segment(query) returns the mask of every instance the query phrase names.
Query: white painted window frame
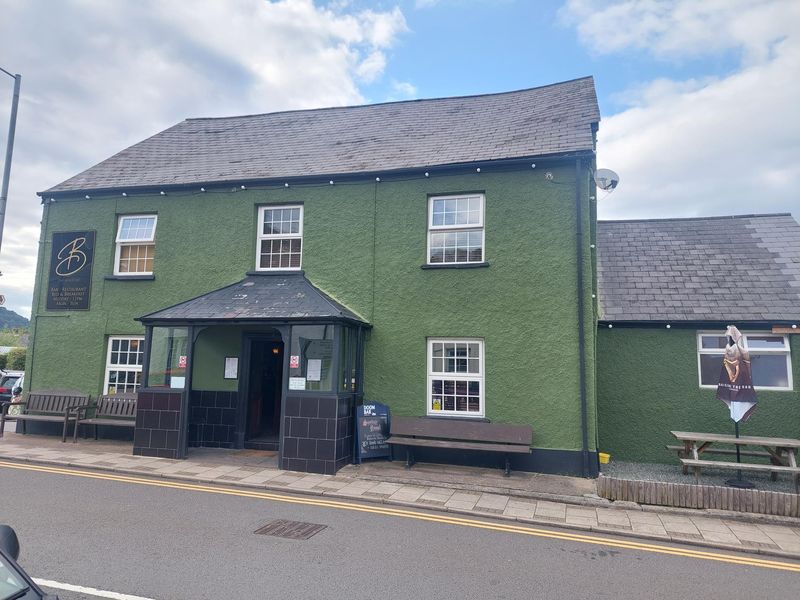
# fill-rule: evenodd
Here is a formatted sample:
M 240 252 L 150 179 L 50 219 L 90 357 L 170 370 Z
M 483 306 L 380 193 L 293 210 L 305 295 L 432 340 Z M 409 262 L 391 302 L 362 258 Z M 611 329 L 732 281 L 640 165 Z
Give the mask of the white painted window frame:
M 304 234 L 304 204 L 282 204 L 280 205 L 267 205 L 259 206 L 258 215 L 256 249 L 256 260 L 255 271 L 296 271 L 302 268 L 303 255 L 305 247 Z M 300 260 L 300 264 L 295 267 L 260 267 L 261 247 L 263 240 L 274 240 L 276 239 L 300 239 L 301 243 Z M 299 233 L 281 234 L 263 234 L 264 214 L 267 210 L 290 209 L 298 208 L 300 210 L 299 219 Z
M 427 379 L 426 402 L 426 415 L 431 416 L 455 416 L 469 418 L 485 418 L 485 349 L 484 338 L 443 337 L 427 338 L 427 356 L 426 365 Z M 431 409 L 432 399 L 432 383 L 433 379 L 448 379 L 465 381 L 476 380 L 480 382 L 480 392 L 479 396 L 480 406 L 480 412 L 458 411 L 454 410 L 450 411 L 443 410 L 435 411 Z M 437 372 L 433 371 L 433 356 L 432 352 L 434 343 L 466 343 L 478 343 L 480 352 L 478 373 L 463 373 Z
M 115 251 L 114 272 L 114 276 L 124 277 L 129 276 L 134 277 L 144 275 L 152 275 L 154 271 L 123 272 L 119 270 L 121 255 L 121 249 L 123 246 L 144 245 L 152 244 L 154 247 L 158 220 L 158 215 L 154 213 L 148 214 L 124 214 L 118 216 L 117 225 L 117 231 L 115 239 L 116 247 Z M 149 238 L 144 238 L 133 240 L 120 240 L 119 238 L 122 228 L 122 224 L 124 220 L 134 218 L 154 218 L 152 234 Z
M 103 387 L 103 394 L 108 394 L 109 375 L 110 371 L 143 372 L 143 365 L 117 365 L 111 363 L 112 347 L 113 341 L 128 340 L 126 341 L 139 340 L 143 361 L 144 363 L 144 349 L 145 337 L 133 335 L 116 335 L 107 337 L 107 348 Z
M 773 391 L 794 391 L 791 355 L 791 348 L 788 337 L 783 334 L 776 334 L 770 331 L 747 331 L 742 333 L 746 347 L 751 355 L 781 355 L 785 356 L 787 367 L 787 375 L 788 387 L 772 386 L 754 386 L 756 390 Z M 706 385 L 702 383 L 701 360 L 701 355 L 716 355 L 722 357 L 724 354 L 724 349 L 706 349 L 702 348 L 702 336 L 710 336 L 721 337 L 725 335 L 719 331 L 698 331 L 696 336 L 697 354 L 697 363 L 698 383 L 700 388 L 705 389 L 716 389 L 718 385 Z M 783 338 L 784 349 L 750 349 L 747 344 L 747 340 L 750 335 L 756 337 L 765 335 Z
M 481 193 L 467 193 L 463 194 L 455 194 L 447 195 L 429 196 L 428 201 L 428 224 L 426 258 L 426 264 L 436 266 L 480 264 L 487 261 L 485 237 L 485 194 Z M 441 232 L 471 230 L 480 229 L 481 234 L 482 257 L 481 261 L 463 261 L 435 263 L 431 262 L 431 235 L 435 232 Z M 433 211 L 434 201 L 443 200 L 451 200 L 464 199 L 479 198 L 481 202 L 480 220 L 480 224 L 442 225 L 433 225 Z

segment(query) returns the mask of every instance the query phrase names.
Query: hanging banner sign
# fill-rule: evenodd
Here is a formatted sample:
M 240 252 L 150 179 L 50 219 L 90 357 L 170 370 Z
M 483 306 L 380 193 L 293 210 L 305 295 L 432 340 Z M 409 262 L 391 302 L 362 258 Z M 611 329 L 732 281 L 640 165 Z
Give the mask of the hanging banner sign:
M 95 231 L 83 231 L 79 232 L 53 232 L 46 306 L 47 310 L 88 310 L 90 304 L 91 278 L 95 239 Z
M 363 458 L 378 458 L 390 456 L 390 449 L 386 440 L 389 436 L 389 423 L 390 415 L 388 405 L 373 402 L 365 402 L 363 406 L 356 406 L 356 459 L 359 464 Z

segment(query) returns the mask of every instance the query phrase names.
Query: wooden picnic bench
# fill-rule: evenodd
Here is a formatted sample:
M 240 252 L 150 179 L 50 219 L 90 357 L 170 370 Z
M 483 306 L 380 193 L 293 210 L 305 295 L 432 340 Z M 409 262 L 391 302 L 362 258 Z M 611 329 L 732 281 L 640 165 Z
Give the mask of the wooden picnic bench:
M 125 393 L 125 394 L 105 395 L 99 397 L 96 404 L 86 404 L 79 406 L 73 406 L 71 410 L 76 420 L 74 430 L 73 443 L 77 442 L 79 425 L 92 425 L 94 429 L 94 438 L 97 439 L 97 425 L 117 427 L 135 428 L 137 393 Z
M 7 414 L 12 402 L 3 402 L 0 406 L 0 437 L 3 437 L 5 421 L 22 421 L 22 433 L 26 434 L 26 425 L 27 421 L 40 422 L 63 422 L 62 437 L 62 443 L 66 438 L 69 421 L 75 422 L 75 417 L 69 412 L 71 407 L 88 403 L 90 396 L 79 392 L 61 391 L 44 391 L 42 392 L 30 392 L 24 402 L 17 402 L 12 405 L 22 407 L 20 414 Z
M 698 482 L 702 468 L 713 468 L 768 472 L 773 480 L 781 473 L 790 474 L 794 479 L 796 491 L 800 494 L 800 468 L 797 464 L 796 454 L 800 448 L 800 440 L 788 438 L 775 438 L 759 436 L 736 436 L 724 434 L 672 431 L 671 434 L 677 439 L 683 442 L 683 446 L 667 446 L 668 449 L 676 449 L 685 475 L 690 467 L 694 470 L 695 478 Z M 699 457 L 705 453 L 736 455 L 736 449 L 711 448 L 711 444 L 721 444 L 742 447 L 760 447 L 764 450 L 752 450 L 740 448 L 740 456 L 764 458 L 769 458 L 770 464 L 762 463 L 704 460 Z
M 533 434 L 531 426 L 483 422 L 454 419 L 414 417 L 392 417 L 390 425 L 390 435 L 387 439 L 388 444 L 406 447 L 406 468 L 410 468 L 414 464 L 413 447 L 424 447 L 440 449 L 453 449 L 473 451 L 496 452 L 504 454 L 504 471 L 506 476 L 510 475 L 510 454 L 530 454 Z

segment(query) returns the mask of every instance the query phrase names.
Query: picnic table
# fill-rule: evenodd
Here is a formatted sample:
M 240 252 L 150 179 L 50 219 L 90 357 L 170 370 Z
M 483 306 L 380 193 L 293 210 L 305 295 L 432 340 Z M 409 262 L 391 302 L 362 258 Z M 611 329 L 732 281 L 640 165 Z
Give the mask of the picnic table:
M 737 436 L 726 434 L 694 432 L 670 431 L 677 440 L 682 442 L 684 446 L 666 446 L 671 450 L 676 450 L 683 467 L 684 474 L 688 474 L 688 467 L 694 468 L 695 477 L 699 480 L 700 470 L 705 467 L 769 472 L 774 480 L 779 472 L 794 476 L 796 487 L 800 487 L 800 469 L 797 464 L 797 454 L 800 447 L 800 440 L 788 438 L 777 438 L 758 436 Z M 736 454 L 735 448 L 720 448 L 719 445 L 729 445 L 743 447 L 759 447 L 763 450 L 740 449 L 740 456 L 745 457 L 769 458 L 770 464 L 749 462 L 740 463 L 725 461 L 701 460 L 700 455 L 704 453 L 715 454 Z

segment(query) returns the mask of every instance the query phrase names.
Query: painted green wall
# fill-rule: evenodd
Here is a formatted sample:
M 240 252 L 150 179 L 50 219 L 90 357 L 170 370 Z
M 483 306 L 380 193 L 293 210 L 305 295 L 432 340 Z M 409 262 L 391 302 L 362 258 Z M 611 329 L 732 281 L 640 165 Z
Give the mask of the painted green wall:
M 62 201 L 47 206 L 44 257 L 49 262 L 51 232 L 90 229 L 97 230 L 91 311 L 59 313 L 44 310 L 44 290 L 40 290 L 34 303 L 36 338 L 29 389 L 75 388 L 95 395 L 100 389 L 105 360 L 105 336 L 144 333 L 134 318 L 240 280 L 255 264 L 257 208 L 259 204 L 305 203 L 303 267 L 309 280 L 373 324 L 365 350 L 365 397 L 390 404 L 395 414 L 424 415 L 426 403 L 426 338 L 431 336 L 478 337 L 486 339 L 486 416 L 494 421 L 532 424 L 536 447 L 578 450 L 581 446 L 576 288 L 575 166 L 573 162 L 546 168 L 555 176 L 549 182 L 540 168 L 501 173 L 474 173 L 407 180 L 216 192 L 170 193 L 166 197 L 133 195 Z M 486 195 L 486 268 L 422 270 L 426 257 L 428 195 L 482 190 Z M 104 279 L 113 272 L 115 226 L 118 214 L 158 213 L 155 281 L 113 281 Z M 595 439 L 593 354 L 595 342 L 592 254 L 589 249 L 592 236 L 588 169 L 582 169 L 579 183 L 584 217 L 584 284 L 587 380 L 591 447 Z M 220 359 L 240 352 L 240 333 L 201 334 L 195 351 L 194 388 L 235 389 L 235 383 L 213 377 Z
M 664 445 L 677 443 L 669 432 L 674 430 L 733 433 L 733 425 L 726 406 L 715 398 L 715 390 L 699 388 L 697 359 L 696 330 L 677 328 L 672 329 L 600 328 L 598 338 L 597 386 L 599 414 L 600 451 L 612 453 L 612 459 L 637 461 L 677 463 L 676 453 L 665 451 Z M 742 434 L 797 438 L 800 434 L 800 394 L 797 390 L 800 377 L 800 336 L 790 336 L 795 392 L 758 391 L 759 404 L 749 420 L 740 426 Z

